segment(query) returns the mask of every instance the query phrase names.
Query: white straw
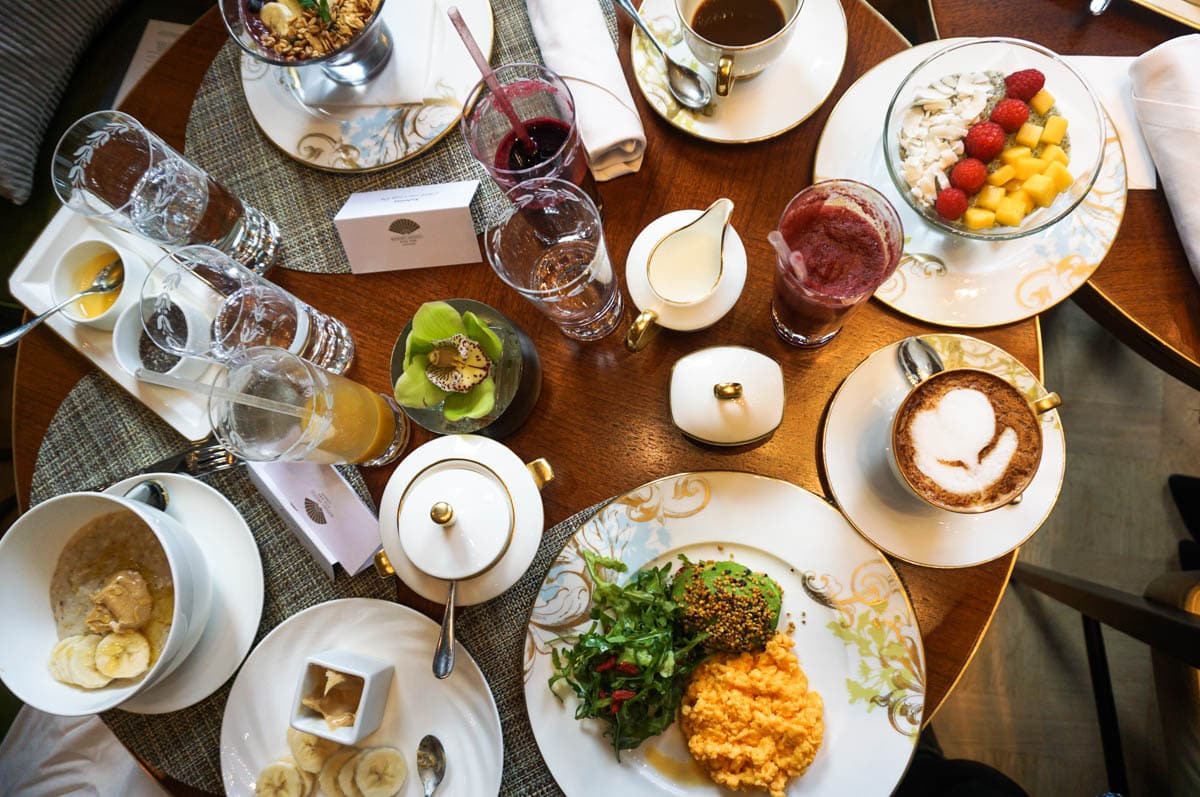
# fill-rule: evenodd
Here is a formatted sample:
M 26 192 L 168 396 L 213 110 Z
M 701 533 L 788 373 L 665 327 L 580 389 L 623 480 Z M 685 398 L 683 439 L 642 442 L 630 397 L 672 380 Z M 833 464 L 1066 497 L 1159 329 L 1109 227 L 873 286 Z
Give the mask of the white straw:
M 297 418 L 304 418 L 308 414 L 300 408 L 278 401 L 237 392 L 199 381 L 165 374 L 138 367 L 135 374 L 137 379 L 156 385 L 187 391 L 207 396 L 214 396 L 230 402 L 265 410 Z

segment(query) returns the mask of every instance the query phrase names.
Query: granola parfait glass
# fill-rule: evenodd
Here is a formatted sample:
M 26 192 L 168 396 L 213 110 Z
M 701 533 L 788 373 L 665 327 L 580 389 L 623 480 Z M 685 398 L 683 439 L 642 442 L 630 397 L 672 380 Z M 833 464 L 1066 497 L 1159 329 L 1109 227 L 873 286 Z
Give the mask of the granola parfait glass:
M 260 0 L 219 0 L 221 15 L 232 39 L 247 53 L 257 59 L 275 66 L 296 67 L 319 65 L 320 69 L 298 69 L 299 98 L 328 92 L 328 81 L 343 87 L 362 86 L 380 74 L 391 58 L 393 39 L 381 15 L 385 0 L 284 0 L 280 2 L 264 2 Z
M 117 111 L 107 110 L 89 114 L 73 124 L 59 141 L 51 163 L 52 184 L 59 198 L 69 209 L 166 246 L 201 244 L 213 246 L 257 273 L 265 273 L 274 263 L 281 243 L 277 225 L 259 210 L 246 204 L 200 168 L 194 165 L 133 117 Z

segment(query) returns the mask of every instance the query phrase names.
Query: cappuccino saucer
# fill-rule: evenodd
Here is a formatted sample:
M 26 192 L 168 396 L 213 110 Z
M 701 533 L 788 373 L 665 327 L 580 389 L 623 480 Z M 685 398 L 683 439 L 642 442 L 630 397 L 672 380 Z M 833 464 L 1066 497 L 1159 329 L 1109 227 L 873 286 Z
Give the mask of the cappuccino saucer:
M 1065 437 L 1057 409 L 1042 414 L 1043 451 L 1039 468 L 1019 502 L 980 514 L 965 514 L 939 509 L 925 503 L 902 486 L 891 464 L 891 426 L 894 414 L 911 387 L 897 362 L 898 341 L 871 354 L 848 376 L 831 400 L 822 436 L 822 460 L 832 496 L 849 522 L 867 539 L 884 552 L 914 564 L 938 568 L 968 567 L 982 564 L 1009 553 L 1030 538 L 1048 517 L 1058 498 L 1065 470 Z M 1028 369 L 1009 353 L 983 340 L 956 334 L 932 334 L 920 336 L 938 352 L 947 369 L 967 367 L 990 371 L 1013 384 L 1032 402 L 1048 392 Z
M 149 475 L 166 485 L 169 497 L 166 513 L 180 522 L 184 529 L 195 536 L 206 561 L 213 587 L 210 617 L 196 646 L 173 672 L 159 683 L 122 703 L 120 709 L 139 714 L 161 714 L 175 711 L 194 705 L 214 693 L 235 673 L 250 650 L 260 623 L 264 596 L 264 578 L 261 560 L 254 536 L 240 513 L 223 494 L 199 480 L 180 474 L 156 473 Z M 137 475 L 116 483 L 104 492 L 120 495 L 148 475 Z
M 791 39 L 779 59 L 754 78 L 737 81 L 728 97 L 718 98 L 703 110 L 695 111 L 679 106 L 667 88 L 664 60 L 638 28 L 632 29 L 631 60 L 638 87 L 652 108 L 671 125 L 698 138 L 719 143 L 748 143 L 773 138 L 801 124 L 828 99 L 840 76 L 846 57 L 848 36 L 845 16 L 840 0 L 804 0 Z M 644 0 L 639 12 L 664 48 L 679 62 L 706 73 L 684 41 L 682 27 L 673 0 Z

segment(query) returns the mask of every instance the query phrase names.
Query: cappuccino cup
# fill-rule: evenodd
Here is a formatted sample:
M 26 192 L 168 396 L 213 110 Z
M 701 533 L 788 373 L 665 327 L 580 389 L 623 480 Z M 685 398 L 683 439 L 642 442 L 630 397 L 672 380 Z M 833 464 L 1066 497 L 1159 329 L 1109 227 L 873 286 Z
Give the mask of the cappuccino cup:
M 990 372 L 962 367 L 935 373 L 916 385 L 902 401 L 892 422 L 890 463 L 900 482 L 915 496 L 938 509 L 971 514 L 987 512 L 1017 501 L 1036 475 L 1042 456 L 1043 439 L 1039 415 L 1062 404 L 1059 395 L 1052 392 L 1032 403 L 1010 382 Z
M 675 0 L 675 7 L 682 24 L 684 38 L 690 50 L 701 63 L 716 73 L 716 95 L 724 97 L 729 95 L 736 80 L 752 78 L 761 72 L 784 52 L 794 31 L 802 0 Z

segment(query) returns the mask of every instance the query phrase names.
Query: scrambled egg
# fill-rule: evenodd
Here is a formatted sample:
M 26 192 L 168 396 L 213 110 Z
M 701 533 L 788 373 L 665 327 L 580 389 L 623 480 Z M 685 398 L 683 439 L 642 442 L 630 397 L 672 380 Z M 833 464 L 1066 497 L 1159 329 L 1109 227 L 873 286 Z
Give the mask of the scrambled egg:
M 689 750 L 717 784 L 736 789 L 755 787 L 768 789 L 772 797 L 784 797 L 788 779 L 803 773 L 813 761 L 823 738 L 823 706 L 821 696 L 808 688 L 808 681 L 791 649 L 795 642 L 781 632 L 768 642 L 765 652 L 713 655 L 694 671 L 682 704 L 681 728 L 687 738 Z

